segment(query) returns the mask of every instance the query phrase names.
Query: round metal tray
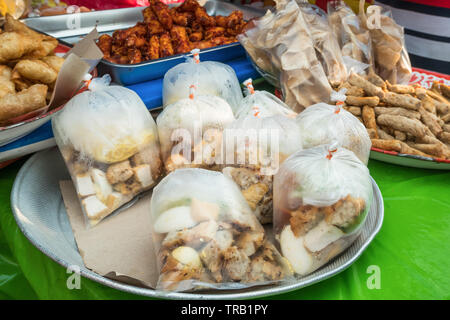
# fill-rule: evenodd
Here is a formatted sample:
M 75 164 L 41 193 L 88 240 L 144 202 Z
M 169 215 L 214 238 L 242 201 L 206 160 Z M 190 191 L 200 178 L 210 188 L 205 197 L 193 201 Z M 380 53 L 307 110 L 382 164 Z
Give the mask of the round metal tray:
M 254 298 L 283 293 L 311 285 L 335 275 L 349 267 L 364 251 L 380 229 L 383 221 L 384 209 L 382 195 L 376 183 L 372 180 L 374 195 L 373 202 L 360 237 L 343 253 L 315 272 L 294 282 L 262 287 L 253 287 L 249 289 L 236 291 L 214 291 L 198 293 L 184 293 L 166 292 L 130 285 L 106 278 L 86 268 L 78 251 L 59 188 L 59 181 L 70 179 L 63 160 L 57 148 L 52 148 L 33 155 L 21 168 L 14 183 L 11 196 L 11 205 L 17 224 L 26 237 L 42 252 L 58 263 L 66 267 L 74 265 L 82 266 L 80 274 L 85 277 L 110 287 L 127 292 L 140 295 L 170 299 L 233 299 Z

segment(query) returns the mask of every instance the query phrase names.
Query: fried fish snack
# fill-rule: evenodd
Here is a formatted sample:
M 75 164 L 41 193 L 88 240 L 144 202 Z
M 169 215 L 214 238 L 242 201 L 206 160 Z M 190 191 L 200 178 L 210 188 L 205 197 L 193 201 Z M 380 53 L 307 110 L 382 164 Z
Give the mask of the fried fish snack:
M 27 54 L 37 49 L 40 43 L 34 42 L 32 38 L 17 32 L 5 32 L 0 34 L 0 63 L 4 63 L 9 61 L 18 59 Z
M 65 60 L 64 58 L 57 56 L 47 56 L 40 59 L 44 62 L 50 67 L 57 73 L 59 73 L 59 71 L 61 68 Z
M 0 99 L 0 123 L 10 119 L 27 113 L 36 110 L 45 106 L 46 104 L 46 98 L 48 87 L 45 85 L 39 84 L 35 84 L 29 88 L 22 91 L 18 93 L 11 93 L 6 95 Z
M 13 82 L 11 80 L 11 70 L 8 66 L 2 65 L 0 65 L 0 98 L 4 97 L 6 94 L 11 93 L 15 93 L 15 86 Z
M 57 77 L 57 72 L 44 62 L 39 60 L 21 60 L 15 65 L 14 71 L 16 71 L 23 77 L 30 80 L 47 84 L 53 83 Z

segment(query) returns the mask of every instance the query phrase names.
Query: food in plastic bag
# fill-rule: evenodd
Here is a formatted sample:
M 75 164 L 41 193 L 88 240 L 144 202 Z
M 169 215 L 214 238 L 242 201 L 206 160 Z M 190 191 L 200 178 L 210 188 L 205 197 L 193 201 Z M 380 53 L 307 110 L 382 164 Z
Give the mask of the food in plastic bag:
M 263 118 L 273 116 L 278 114 L 293 118 L 298 114 L 290 109 L 284 102 L 279 99 L 274 95 L 266 91 L 255 91 L 252 83 L 252 79 L 248 79 L 243 83 L 247 88 L 247 93 L 246 97 L 242 100 L 241 105 L 237 112 L 235 114 L 236 118 L 240 118 L 252 115 L 259 118 Z
M 232 109 L 226 101 L 219 97 L 207 95 L 196 95 L 194 86 L 191 86 L 189 97 L 178 101 L 166 107 L 156 120 L 160 139 L 162 157 L 167 173 L 179 168 L 186 167 L 201 167 L 213 170 L 217 168 L 216 159 L 216 152 L 220 147 L 222 132 L 227 125 L 234 120 Z
M 238 39 L 245 48 L 253 60 L 263 71 L 272 73 L 275 77 L 279 77 L 285 103 L 295 111 L 300 112 L 308 106 L 318 102 L 327 102 L 332 90 L 323 67 L 317 57 L 310 31 L 304 17 L 295 1 L 278 0 L 275 12 L 268 11 L 264 16 L 252 22 L 245 33 L 239 35 Z
M 328 9 L 328 20 L 335 37 L 338 41 L 341 49 L 344 63 L 349 74 L 352 72 L 365 75 L 372 67 L 373 62 L 371 40 L 369 31 L 363 27 L 357 15 L 353 12 L 351 8 L 346 5 L 344 1 L 340 0 L 336 1 L 331 1 L 327 3 Z
M 364 0 L 360 0 L 360 18 L 364 27 L 369 30 L 374 51 L 375 71 L 379 76 L 393 84 L 408 84 L 412 73 L 411 65 L 408 53 L 406 49 L 404 37 L 404 28 L 397 24 L 392 17 L 391 11 L 378 6 L 372 6 L 374 11 L 378 11 L 381 13 L 379 26 L 373 25 L 370 22 L 364 11 Z
M 313 147 L 324 144 L 330 143 L 334 140 L 338 141 L 342 147 L 346 148 L 354 153 L 363 163 L 367 165 L 369 157 L 371 145 L 371 141 L 366 129 L 362 123 L 352 114 L 344 109 L 339 105 L 334 106 L 323 103 L 319 103 L 309 107 L 297 116 L 296 121 L 299 127 L 303 141 L 303 148 L 307 149 Z M 345 96 L 337 98 L 341 101 L 345 100 Z M 333 95 L 332 100 L 335 99 Z
M 302 149 L 302 141 L 299 129 L 294 120 L 281 115 L 263 118 L 251 115 L 236 120 L 227 127 L 223 134 L 222 143 L 222 154 L 221 161 L 224 166 L 222 172 L 236 182 L 253 212 L 262 224 L 271 223 L 273 218 L 272 199 L 273 176 L 277 171 L 281 163 L 291 154 Z
M 325 72 L 328 79 L 332 86 L 337 86 L 347 79 L 347 72 L 339 45 L 335 36 L 328 22 L 326 13 L 316 7 L 314 7 L 306 0 L 296 0 L 302 13 L 306 23 L 307 23 L 311 38 L 313 42 L 317 57 L 319 60 Z
M 207 288 L 226 289 L 237 289 L 279 281 L 291 275 L 289 264 L 281 256 L 275 247 L 267 240 L 264 230 L 251 211 L 236 185 L 229 179 L 219 172 L 193 168 L 187 168 L 174 171 L 164 178 L 154 189 L 151 201 L 151 216 L 154 241 L 158 259 L 159 277 L 157 288 L 172 291 L 182 291 Z
M 189 92 L 189 86 L 193 84 L 196 88 L 196 94 L 201 95 L 211 95 L 220 97 L 227 101 L 234 112 L 238 109 L 243 98 L 242 91 L 238 80 L 233 68 L 223 63 L 211 61 L 199 61 L 199 49 L 192 50 L 193 58 L 187 58 L 187 62 L 179 64 L 172 68 L 165 74 L 163 82 L 163 105 L 164 107 L 188 96 Z
M 370 176 L 367 167 L 350 151 L 335 144 L 323 145 L 297 152 L 287 159 L 282 165 L 274 180 L 274 230 L 280 245 L 282 255 L 289 260 L 296 274 L 303 276 L 314 271 L 329 261 L 347 248 L 360 234 L 372 201 L 372 189 Z
M 81 93 L 72 98 L 66 105 L 52 120 L 53 130 L 57 144 L 63 156 L 75 186 L 82 209 L 90 225 L 94 225 L 140 193 L 152 187 L 158 180 L 162 173 L 162 165 L 156 124 L 142 101 L 135 92 L 120 86 L 109 86 L 110 78 L 108 74 L 102 78 L 93 79 L 89 86 L 89 90 Z

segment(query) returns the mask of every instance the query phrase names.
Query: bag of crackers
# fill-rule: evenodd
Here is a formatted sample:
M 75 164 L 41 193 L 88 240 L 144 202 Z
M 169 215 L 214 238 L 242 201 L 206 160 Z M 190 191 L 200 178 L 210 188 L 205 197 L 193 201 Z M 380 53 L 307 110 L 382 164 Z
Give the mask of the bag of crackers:
M 287 159 L 282 165 L 274 180 L 274 231 L 279 242 L 282 255 L 289 261 L 296 275 L 304 276 L 314 271 L 342 252 L 354 242 L 360 234 L 371 205 L 373 195 L 371 180 L 368 169 L 353 153 L 334 142 L 297 152 Z
M 61 152 L 73 181 L 81 206 L 89 225 L 93 226 L 144 191 L 148 190 L 156 184 L 163 172 L 160 156 L 160 149 L 156 124 L 142 101 L 135 92 L 120 86 L 109 86 L 111 78 L 107 75 L 102 78 L 93 79 L 89 85 L 87 90 L 73 97 L 66 105 L 52 120 L 53 130 L 57 144 Z
M 235 183 L 221 173 L 197 168 L 183 168 L 170 173 L 154 189 L 151 201 L 151 210 L 152 232 L 156 250 L 159 274 L 157 289 L 169 291 L 189 291 L 201 289 L 241 289 L 256 285 L 268 284 L 287 279 L 292 273 L 289 265 L 274 246 L 269 242 L 264 230 L 252 212 Z

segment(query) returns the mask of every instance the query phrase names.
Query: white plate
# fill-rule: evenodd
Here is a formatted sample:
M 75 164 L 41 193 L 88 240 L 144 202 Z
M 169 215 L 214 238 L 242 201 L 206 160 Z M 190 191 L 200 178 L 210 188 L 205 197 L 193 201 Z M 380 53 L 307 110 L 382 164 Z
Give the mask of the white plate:
M 205 293 L 171 293 L 145 288 L 130 285 L 106 278 L 84 267 L 82 259 L 78 251 L 65 209 L 59 187 L 59 181 L 70 179 L 63 160 L 56 147 L 33 155 L 24 165 L 19 172 L 13 186 L 11 197 L 11 205 L 17 224 L 26 237 L 41 251 L 55 261 L 66 267 L 73 265 L 83 266 L 80 273 L 85 277 L 110 287 L 127 292 L 140 295 L 173 299 L 235 299 L 254 298 L 283 293 L 301 288 L 326 279 L 346 269 L 360 256 L 380 229 L 383 221 L 384 210 L 381 192 L 373 179 L 374 199 L 360 237 L 344 252 L 329 263 L 313 273 L 292 283 L 261 287 L 255 287 L 246 290 L 232 291 L 213 291 Z

